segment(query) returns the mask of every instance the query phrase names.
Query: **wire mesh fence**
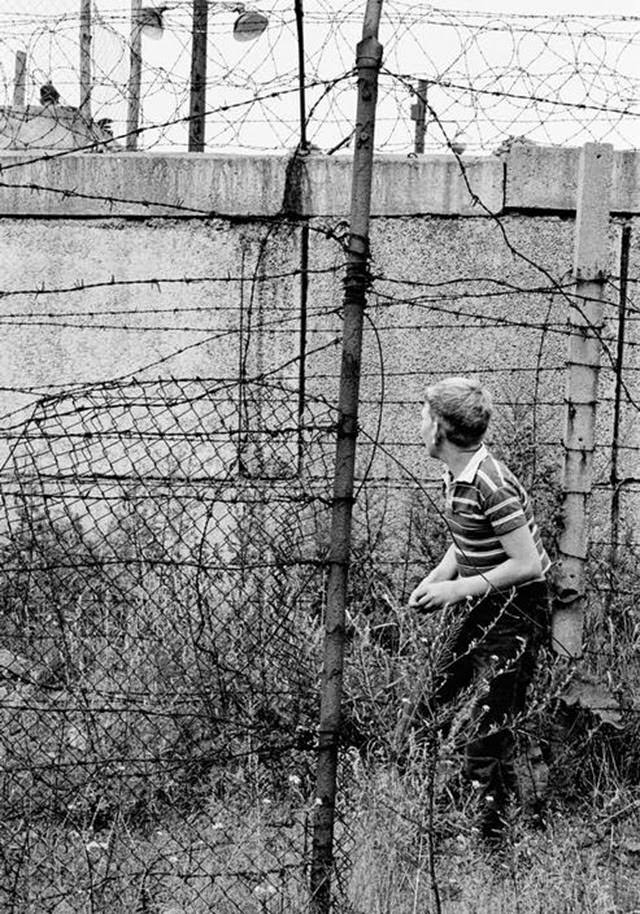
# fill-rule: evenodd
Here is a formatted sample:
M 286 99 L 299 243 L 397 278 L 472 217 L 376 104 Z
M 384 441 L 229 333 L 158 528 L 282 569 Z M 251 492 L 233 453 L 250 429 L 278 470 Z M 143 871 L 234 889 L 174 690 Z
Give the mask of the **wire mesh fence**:
M 261 403 L 262 421 L 249 437 L 239 429 L 238 385 L 190 380 L 104 386 L 41 400 L 15 440 L 3 470 L 2 615 L 2 708 L 3 906 L 8 910 L 178 910 L 261 911 L 274 895 L 290 910 L 302 906 L 309 813 L 300 797 L 306 796 L 313 758 L 318 626 L 322 603 L 322 539 L 329 473 L 315 440 L 327 435 L 332 419 L 323 406 L 301 449 L 295 399 L 284 386 L 264 384 L 242 390 L 243 408 Z M 314 453 L 300 473 L 298 458 Z
M 408 153 L 416 149 L 416 135 L 423 151 L 448 152 L 451 145 L 468 153 L 505 153 L 514 142 L 580 145 L 591 140 L 628 148 L 640 145 L 637 70 L 634 50 L 638 36 L 638 20 L 629 16 L 507 14 L 438 10 L 426 4 L 387 3 L 380 29 L 386 60 L 381 77 L 376 145 L 380 151 Z M 125 149 L 130 132 L 139 130 L 139 147 L 153 150 L 186 149 L 189 133 L 193 6 L 185 0 L 159 6 L 161 13 L 148 19 L 156 6 L 147 6 L 140 51 L 140 118 L 130 122 L 132 24 L 130 3 L 91 4 L 91 106 L 80 98 L 80 9 L 78 0 L 56 0 L 56 4 L 36 4 L 29 12 L 5 2 L 2 13 L 3 37 L 0 48 L 5 99 L 1 132 L 3 147 Z M 265 31 L 250 41 L 233 40 L 239 7 L 225 3 L 209 4 L 209 46 L 206 77 L 206 141 L 208 151 L 285 151 L 297 148 L 301 135 L 301 95 L 307 141 L 327 154 L 350 148 L 355 104 L 354 50 L 359 34 L 362 12 L 359 3 L 337 4 L 316 0 L 304 3 L 301 31 L 295 3 L 271 0 L 255 6 L 269 21 Z M 13 108 L 16 53 L 26 55 L 18 104 Z M 303 62 L 297 65 L 299 41 L 304 40 Z

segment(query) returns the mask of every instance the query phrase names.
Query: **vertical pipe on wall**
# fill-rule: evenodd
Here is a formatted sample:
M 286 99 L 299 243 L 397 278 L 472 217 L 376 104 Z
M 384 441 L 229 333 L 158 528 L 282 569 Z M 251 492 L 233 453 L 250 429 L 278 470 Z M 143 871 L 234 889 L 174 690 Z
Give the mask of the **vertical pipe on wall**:
M 383 0 L 368 0 L 363 27 L 363 37 L 357 48 L 358 93 L 347 264 L 345 282 L 342 355 L 338 407 L 338 420 L 331 529 L 316 785 L 316 800 L 311 863 L 311 910 L 316 914 L 326 914 L 330 911 L 339 733 L 340 729 L 347 587 L 351 535 L 363 322 L 366 300 L 375 117 L 382 48 L 377 38 Z
M 300 269 L 300 314 L 299 337 L 298 400 L 297 420 L 298 432 L 298 474 L 302 474 L 304 467 L 304 417 L 306 402 L 306 364 L 308 301 L 309 271 L 309 250 L 310 232 L 309 225 L 306 220 L 301 226 Z
M 582 150 L 580 160 L 574 248 L 574 275 L 576 284 L 570 310 L 570 330 L 567 366 L 563 480 L 562 530 L 559 539 L 559 559 L 555 584 L 553 627 L 553 646 L 559 655 L 574 658 L 581 657 L 584 607 L 584 575 L 588 541 L 589 508 L 591 500 L 593 459 L 603 316 L 603 288 L 608 275 L 609 247 L 608 239 L 613 157 L 613 147 L 608 144 L 586 143 Z
M 307 310 L 309 278 L 308 274 L 309 262 L 309 246 L 310 234 L 308 221 L 304 221 L 301 227 L 300 248 L 300 313 L 299 348 L 298 405 L 297 423 L 298 427 L 298 474 L 303 473 L 304 453 L 304 415 L 306 399 L 306 357 L 307 335 Z M 305 154 L 308 150 L 306 100 L 306 79 L 303 0 L 295 0 L 295 9 L 298 53 L 299 111 L 299 124 L 300 130 L 299 151 Z M 298 208 L 303 204 L 299 198 Z

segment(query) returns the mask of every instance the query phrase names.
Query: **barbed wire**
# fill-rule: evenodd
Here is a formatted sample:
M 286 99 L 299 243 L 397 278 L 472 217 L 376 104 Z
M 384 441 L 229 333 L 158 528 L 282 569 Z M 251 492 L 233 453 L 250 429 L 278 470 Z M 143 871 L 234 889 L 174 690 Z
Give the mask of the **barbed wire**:
M 381 81 L 378 120 L 378 148 L 391 152 L 410 152 L 414 147 L 415 124 L 411 118 L 412 91 L 421 79 L 432 107 L 452 138 L 469 152 L 495 152 L 515 141 L 556 145 L 606 141 L 623 148 L 639 146 L 639 88 L 634 52 L 640 21 L 634 16 L 536 15 L 440 10 L 429 5 L 396 1 L 386 4 L 381 36 L 387 61 Z M 211 7 L 207 92 L 217 103 L 207 115 L 207 146 L 213 150 L 293 150 L 301 137 L 297 101 L 301 80 L 295 64 L 298 39 L 293 5 L 283 0 L 268 0 L 258 6 L 269 22 L 265 31 L 254 42 L 238 43 L 231 38 L 235 12 Z M 328 0 L 307 0 L 304 12 L 308 141 L 324 151 L 349 147 L 355 103 L 353 72 L 354 48 L 358 38 L 360 10 L 355 0 L 338 8 Z M 26 103 L 37 106 L 39 86 L 51 79 L 60 95 L 59 127 L 69 124 L 75 146 L 91 133 L 90 124 L 68 118 L 79 100 L 79 10 L 24 14 L 5 12 L 0 55 L 7 102 L 12 98 L 13 58 L 17 50 L 27 54 Z M 157 42 L 143 38 L 140 135 L 147 149 L 185 148 L 188 116 L 191 43 L 191 5 L 175 1 L 164 8 L 162 37 Z M 125 139 L 131 29 L 129 5 L 92 4 L 93 120 L 101 133 L 90 140 L 114 149 Z M 422 128 L 426 151 L 447 151 L 438 126 L 428 114 Z M 19 143 L 21 131 L 20 114 L 5 107 L 3 133 Z M 51 128 L 34 120 L 29 128 L 50 136 Z

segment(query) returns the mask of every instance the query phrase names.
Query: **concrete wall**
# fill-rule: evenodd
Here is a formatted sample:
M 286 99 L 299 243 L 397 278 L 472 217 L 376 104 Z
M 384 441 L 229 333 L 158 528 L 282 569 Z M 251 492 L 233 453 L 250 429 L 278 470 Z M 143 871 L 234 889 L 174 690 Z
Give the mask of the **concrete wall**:
M 350 158 L 311 155 L 293 166 L 283 157 L 122 154 L 0 157 L 0 224 L 2 356 L 0 379 L 5 446 L 39 396 L 125 378 L 237 378 L 240 364 L 251 374 L 267 373 L 297 387 L 300 338 L 302 224 L 290 211 L 307 216 L 310 229 L 306 377 L 310 416 L 321 413 L 322 401 L 336 402 L 344 234 L 350 196 Z M 553 291 L 552 282 L 570 283 L 579 150 L 515 147 L 507 158 L 456 159 L 452 156 L 379 157 L 374 176 L 372 239 L 374 290 L 365 334 L 361 462 L 366 467 L 372 452 L 367 437 L 381 441 L 369 473 L 380 480 L 410 471 L 425 479 L 437 476 L 417 442 L 417 415 L 424 385 L 445 373 L 478 373 L 491 385 L 501 413 L 495 435 L 511 451 L 536 432 L 543 467 L 558 467 L 563 420 L 567 299 Z M 640 155 L 616 152 L 610 242 L 612 275 L 616 275 L 622 221 L 637 223 L 640 212 Z M 611 355 L 604 358 L 596 482 L 608 480 L 617 311 L 615 280 L 608 287 L 604 334 Z M 637 331 L 629 324 L 625 380 L 631 397 L 638 393 Z M 622 426 L 623 443 L 637 445 L 635 408 L 626 408 Z M 623 450 L 620 474 L 635 475 L 635 451 Z M 638 277 L 639 240 L 633 235 L 631 277 Z

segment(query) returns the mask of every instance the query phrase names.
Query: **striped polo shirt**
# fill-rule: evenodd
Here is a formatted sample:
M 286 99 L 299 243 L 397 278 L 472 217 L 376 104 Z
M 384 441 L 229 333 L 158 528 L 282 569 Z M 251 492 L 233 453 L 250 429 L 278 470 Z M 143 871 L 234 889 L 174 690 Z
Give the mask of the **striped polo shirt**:
M 496 459 L 483 444 L 456 478 L 447 470 L 444 475 L 446 506 L 445 516 L 453 538 L 459 575 L 465 577 L 484 573 L 509 559 L 501 545 L 499 537 L 525 525 L 529 526 L 542 563 L 542 580 L 549 569 L 551 562 L 544 548 L 527 493 L 517 479 L 502 462 Z

